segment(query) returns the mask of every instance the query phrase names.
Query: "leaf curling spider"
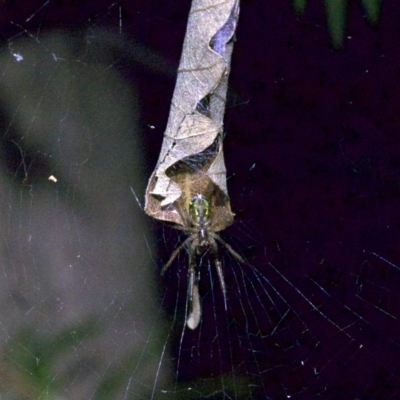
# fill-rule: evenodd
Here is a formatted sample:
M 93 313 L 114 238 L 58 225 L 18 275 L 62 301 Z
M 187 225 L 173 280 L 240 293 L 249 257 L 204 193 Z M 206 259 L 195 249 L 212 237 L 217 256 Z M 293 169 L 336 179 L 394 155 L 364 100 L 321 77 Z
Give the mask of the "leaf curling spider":
M 167 262 L 162 269 L 161 276 L 166 272 L 182 249 L 187 246 L 189 258 L 188 283 L 189 315 L 187 319 L 187 325 L 190 329 L 194 329 L 199 325 L 201 314 L 201 309 L 198 291 L 198 285 L 196 277 L 196 256 L 200 256 L 209 250 L 213 257 L 223 296 L 225 310 L 227 310 L 226 287 L 217 242 L 224 246 L 234 258 L 242 263 L 246 261 L 227 243 L 217 234 L 211 218 L 211 207 L 209 201 L 201 194 L 197 194 L 189 201 L 189 212 L 183 213 L 181 207 L 176 207 L 181 216 L 184 225 L 180 226 L 174 226 L 174 228 L 184 231 L 188 236 L 174 251 Z

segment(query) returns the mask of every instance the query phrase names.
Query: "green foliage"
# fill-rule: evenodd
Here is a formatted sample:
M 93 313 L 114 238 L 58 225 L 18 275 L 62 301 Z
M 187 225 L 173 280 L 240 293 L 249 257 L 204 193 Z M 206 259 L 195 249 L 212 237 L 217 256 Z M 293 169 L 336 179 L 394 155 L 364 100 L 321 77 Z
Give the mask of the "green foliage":
M 303 14 L 307 3 L 307 0 L 292 0 L 293 6 L 296 13 L 300 15 Z
M 62 377 L 57 375 L 54 371 L 56 362 L 61 358 L 63 354 L 77 346 L 83 341 L 95 337 L 100 331 L 97 323 L 93 319 L 89 319 L 79 325 L 68 329 L 54 336 L 48 335 L 40 335 L 32 329 L 23 329 L 11 339 L 8 344 L 8 351 L 1 357 L 0 364 L 0 386 L 2 390 L 1 394 L 6 392 L 10 398 L 27 399 L 36 399 L 51 400 L 57 398 L 57 394 L 62 386 Z
M 382 0 L 361 0 L 362 7 L 364 8 L 368 22 L 371 24 L 376 24 L 379 18 L 380 13 L 380 9 Z
M 193 381 L 182 383 L 176 387 L 176 391 L 174 394 L 174 400 L 186 400 L 203 398 L 206 399 L 217 399 L 234 398 L 251 399 L 251 388 L 257 386 L 252 384 L 251 380 L 249 378 L 238 375 L 233 376 L 227 375 L 218 376 L 206 379 L 198 379 Z
M 327 18 L 327 22 L 332 44 L 335 49 L 338 49 L 342 47 L 345 34 L 348 2 L 347 0 L 324 0 L 325 9 Z M 365 17 L 370 24 L 376 24 L 379 18 L 381 5 L 382 0 L 360 0 L 361 5 L 365 13 Z M 292 0 L 293 7 L 297 15 L 303 14 L 306 8 L 307 0 Z
M 42 332 L 31 328 L 23 329 L 9 339 L 7 346 L 0 358 L 0 400 L 5 396 L 9 400 L 55 400 L 60 398 L 71 383 L 79 378 L 80 373 L 87 373 L 84 366 L 78 370 L 71 368 L 71 364 L 64 364 L 64 360 L 71 360 L 71 354 L 74 358 L 79 354 L 82 347 L 86 348 L 91 341 L 104 333 L 104 327 L 94 318 L 89 318 L 78 325 L 55 334 Z M 106 400 L 118 398 L 118 393 L 125 389 L 130 379 L 134 382 L 130 396 L 125 398 L 130 400 L 148 397 L 152 387 L 147 381 L 147 385 L 143 383 L 149 375 L 149 370 L 159 363 L 160 348 L 163 344 L 156 340 L 160 331 L 154 330 L 154 337 L 150 337 L 144 354 L 142 348 L 134 347 L 136 350 L 126 353 L 126 356 L 117 363 L 112 365 L 102 377 L 96 389 L 93 400 Z M 140 386 L 135 388 L 136 382 L 142 382 Z M 76 359 L 82 365 L 82 360 Z
M 346 22 L 347 10 L 347 0 L 324 0 L 325 8 L 326 9 L 327 23 L 333 47 L 336 49 L 342 47 L 344 35 L 345 35 Z

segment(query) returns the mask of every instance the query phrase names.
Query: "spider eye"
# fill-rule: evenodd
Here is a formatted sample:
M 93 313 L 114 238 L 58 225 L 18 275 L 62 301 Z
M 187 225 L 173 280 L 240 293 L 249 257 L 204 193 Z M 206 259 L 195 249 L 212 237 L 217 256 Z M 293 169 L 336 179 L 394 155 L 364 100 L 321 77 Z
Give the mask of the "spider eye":
M 199 195 L 194 196 L 190 202 L 189 205 L 189 212 L 191 216 L 196 223 L 201 223 L 199 222 L 205 221 L 209 219 L 210 211 L 210 206 L 208 201 L 201 194 L 197 194 Z

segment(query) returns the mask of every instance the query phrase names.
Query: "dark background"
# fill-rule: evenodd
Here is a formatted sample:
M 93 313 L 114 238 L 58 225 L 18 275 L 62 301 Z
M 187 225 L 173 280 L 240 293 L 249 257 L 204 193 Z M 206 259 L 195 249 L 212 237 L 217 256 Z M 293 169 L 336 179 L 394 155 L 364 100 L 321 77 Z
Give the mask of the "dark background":
M 237 222 L 223 237 L 233 237 L 243 254 L 260 274 L 272 282 L 286 302 L 278 306 L 277 322 L 289 303 L 291 312 L 285 322 L 291 337 L 276 338 L 272 332 L 273 324 L 259 321 L 253 329 L 260 329 L 260 335 L 247 335 L 244 331 L 231 339 L 228 360 L 215 366 L 205 357 L 194 365 L 184 351 L 193 339 L 200 348 L 207 335 L 189 337 L 188 344 L 171 346 L 182 355 L 178 379 L 187 381 L 226 372 L 233 366 L 245 374 L 255 376 L 254 397 L 276 399 L 297 393 L 293 398 L 394 399 L 400 397 L 399 296 L 400 274 L 399 234 L 400 168 L 399 107 L 400 51 L 400 5 L 395 1 L 384 1 L 380 23 L 374 28 L 367 25 L 358 2 L 350 1 L 346 39 L 341 52 L 331 49 L 322 0 L 310 2 L 302 18 L 295 17 L 289 0 L 259 1 L 242 1 L 230 82 L 230 97 L 226 114 L 225 156 L 229 177 L 229 191 Z M 166 61 L 150 68 L 144 63 L 132 64 L 129 60 L 119 59 L 115 66 L 138 88 L 148 176 L 156 163 L 168 114 L 190 5 L 189 1 L 164 2 L 148 0 L 113 4 L 107 1 L 77 2 L 51 2 L 40 10 L 43 2 L 3 2 L 0 17 L 0 31 L 5 45 L 26 30 L 32 34 L 57 29 L 85 31 L 99 26 L 119 30 L 121 5 L 122 33 L 158 52 Z M 232 315 L 239 320 L 240 304 L 230 299 Z M 160 238 L 161 258 L 167 259 L 174 242 L 167 249 Z M 254 299 L 254 312 L 263 307 Z M 273 267 L 282 273 L 293 285 L 288 284 Z M 319 311 L 313 309 L 311 302 L 320 306 Z M 300 360 L 307 361 L 307 367 L 302 368 Z

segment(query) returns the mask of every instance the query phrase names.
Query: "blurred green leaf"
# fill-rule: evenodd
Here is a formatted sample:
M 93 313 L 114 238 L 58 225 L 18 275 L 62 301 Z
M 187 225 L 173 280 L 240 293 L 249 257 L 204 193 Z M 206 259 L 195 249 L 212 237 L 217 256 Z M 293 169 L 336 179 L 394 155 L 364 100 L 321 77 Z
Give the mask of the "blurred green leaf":
M 346 26 L 347 8 L 347 0 L 324 0 L 326 12 L 328 28 L 330 33 L 332 44 L 335 49 L 338 49 L 342 47 L 344 35 Z
M 205 399 L 211 399 L 240 398 L 247 399 L 252 398 L 250 390 L 253 386 L 251 380 L 247 377 L 237 375 L 235 376 L 231 376 L 227 374 L 205 379 L 197 379 L 189 382 L 185 382 L 178 385 L 174 394 L 174 400 L 188 400 L 192 399 L 195 400 L 200 398 Z
M 372 24 L 376 24 L 379 18 L 380 12 L 381 2 L 383 1 L 379 0 L 361 0 L 362 7 L 364 8 L 368 22 Z
M 90 318 L 75 327 L 66 329 L 66 330 L 54 336 L 44 335 L 40 335 L 32 329 L 23 329 L 11 339 L 8 346 L 9 350 L 0 361 L 0 371 L 8 371 L 7 380 L 2 379 L 6 376 L 3 372 L 0 378 L 0 386 L 2 389 L 16 391 L 21 399 L 29 398 L 52 399 L 56 398 L 60 388 L 60 379 L 63 377 L 56 377 L 53 370 L 55 364 L 60 358 L 61 354 L 72 349 L 83 342 L 96 336 L 100 331 L 99 325 L 94 319 Z
M 294 11 L 295 9 L 296 14 L 300 15 L 303 14 L 307 3 L 307 0 L 292 0 Z
M 336 49 L 340 49 L 343 45 L 346 27 L 347 10 L 348 0 L 324 0 L 325 9 L 327 18 L 327 23 L 333 47 Z M 365 13 L 367 21 L 371 24 L 376 24 L 379 18 L 382 0 L 360 0 L 361 5 Z M 300 15 L 304 13 L 307 4 L 307 0 L 292 0 L 293 7 L 296 14 Z
M 111 370 L 108 376 L 103 379 L 98 386 L 96 390 L 95 399 L 98 400 L 106 400 L 114 398 L 119 389 L 129 380 L 129 370 L 126 366 L 126 362 L 123 362 L 120 368 Z

